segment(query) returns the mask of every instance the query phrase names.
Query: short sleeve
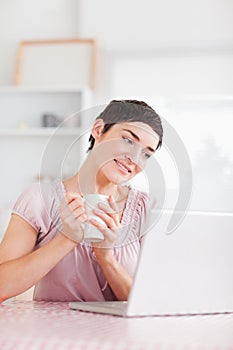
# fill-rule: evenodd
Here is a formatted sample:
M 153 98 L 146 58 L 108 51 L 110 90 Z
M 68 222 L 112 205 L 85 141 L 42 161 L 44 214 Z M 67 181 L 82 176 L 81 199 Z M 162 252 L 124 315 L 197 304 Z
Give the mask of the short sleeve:
M 124 226 L 124 233 L 120 241 L 126 243 L 140 240 L 147 232 L 148 228 L 150 225 L 148 220 L 152 220 L 153 215 L 151 211 L 155 205 L 151 201 L 149 197 L 148 193 L 137 190 L 138 189 L 131 188 L 123 217 L 122 223 Z
M 23 192 L 19 197 L 15 203 L 12 210 L 12 214 L 17 214 L 31 225 L 38 233 L 47 230 L 49 223 L 49 216 L 46 210 L 44 202 L 42 196 L 39 183 L 34 183 Z
M 153 230 L 155 226 L 158 219 L 159 214 L 157 200 L 156 202 L 156 198 L 152 197 L 147 195 L 142 196 L 141 207 L 142 205 L 141 212 L 141 226 L 140 239 L 142 239 L 149 231 Z

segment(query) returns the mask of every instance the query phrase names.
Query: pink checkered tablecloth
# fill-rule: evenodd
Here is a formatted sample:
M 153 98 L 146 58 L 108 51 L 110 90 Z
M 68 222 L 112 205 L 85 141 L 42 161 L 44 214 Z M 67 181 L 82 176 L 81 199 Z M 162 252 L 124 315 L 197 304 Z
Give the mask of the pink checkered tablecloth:
M 20 301 L 13 301 L 0 305 L 0 350 L 70 350 L 74 349 L 89 350 L 112 350 L 116 349 L 123 350 L 145 350 L 149 349 L 160 350 L 174 350 L 178 349 L 187 350 L 233 350 L 233 314 L 190 316 L 158 317 L 126 318 L 75 311 L 70 309 L 67 303 L 63 303 Z

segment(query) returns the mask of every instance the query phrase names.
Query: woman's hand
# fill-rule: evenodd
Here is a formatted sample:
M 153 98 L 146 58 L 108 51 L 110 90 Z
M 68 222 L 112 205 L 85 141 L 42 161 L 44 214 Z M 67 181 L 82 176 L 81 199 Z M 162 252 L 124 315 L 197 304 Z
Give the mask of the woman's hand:
M 83 233 L 82 224 L 87 220 L 87 216 L 86 216 L 84 204 L 81 196 L 77 193 L 67 192 L 63 201 L 60 207 L 60 213 L 63 227 L 62 232 L 65 236 L 74 241 L 80 243 L 83 239 Z
M 100 224 L 97 220 L 91 219 L 90 223 L 96 227 L 103 233 L 104 239 L 102 242 L 96 243 L 93 244 L 96 256 L 102 255 L 102 257 L 107 255 L 112 254 L 112 249 L 115 243 L 119 236 L 120 232 L 120 224 L 119 211 L 115 202 L 111 194 L 108 199 L 109 206 L 101 203 L 99 205 L 99 210 L 93 210 L 93 213 L 104 221 L 107 227 L 107 228 Z

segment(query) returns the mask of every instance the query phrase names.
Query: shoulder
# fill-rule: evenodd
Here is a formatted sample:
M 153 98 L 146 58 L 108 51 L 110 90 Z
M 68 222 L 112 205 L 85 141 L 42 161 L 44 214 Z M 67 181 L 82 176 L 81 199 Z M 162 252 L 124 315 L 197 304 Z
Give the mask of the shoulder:
M 13 210 L 17 207 L 20 206 L 25 205 L 28 203 L 37 202 L 39 205 L 41 198 L 40 184 L 38 183 L 33 183 L 25 189 L 18 198 L 15 203 Z
M 129 187 L 129 193 L 128 197 L 133 204 L 134 205 L 139 204 L 146 208 L 148 205 L 150 201 L 150 198 L 148 193 L 143 191 L 141 191 L 135 188 L 131 187 Z
M 130 186 L 129 188 L 128 197 L 126 203 L 124 215 L 124 223 L 132 225 L 136 228 L 141 221 L 143 220 L 146 215 L 148 211 L 148 207 L 150 202 L 150 197 L 149 199 L 148 193 L 144 192 Z
M 37 202 L 38 205 L 41 202 L 47 201 L 48 199 L 51 200 L 54 198 L 62 198 L 63 195 L 62 190 L 62 185 L 60 181 L 56 180 L 56 181 L 45 183 L 47 182 L 36 182 L 27 187 L 18 198 L 17 202 L 22 201 L 26 202 L 28 201 L 33 202 L 31 201 Z
M 136 211 L 138 217 L 140 217 L 140 220 L 143 230 L 144 233 L 151 229 L 154 225 L 156 221 L 158 208 L 158 202 L 156 196 L 150 193 L 141 191 L 133 188 L 131 190 L 131 197 L 132 199 L 130 205 L 133 209 L 132 210 Z M 143 234 L 142 231 L 141 234 Z
M 39 184 L 39 189 L 41 198 L 46 202 L 55 201 L 60 201 L 63 199 L 64 195 L 64 188 L 62 182 L 59 180 L 55 180 L 51 182 L 43 182 Z
M 37 182 L 32 184 L 24 190 L 22 194 L 18 198 L 13 206 L 12 213 L 16 214 L 20 216 L 32 225 L 38 232 L 44 224 L 44 223 L 49 224 L 51 216 L 51 212 L 53 208 L 60 204 L 60 198 L 62 198 L 62 191 L 61 186 L 58 181 L 55 181 L 50 183 L 43 183 Z

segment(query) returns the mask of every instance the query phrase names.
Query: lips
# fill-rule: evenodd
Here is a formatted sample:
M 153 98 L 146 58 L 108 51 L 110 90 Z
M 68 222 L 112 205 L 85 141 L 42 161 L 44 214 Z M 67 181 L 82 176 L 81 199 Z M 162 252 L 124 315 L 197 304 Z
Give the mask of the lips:
M 114 159 L 115 162 L 120 169 L 125 173 L 130 173 L 132 172 L 130 168 L 128 166 L 116 159 Z

